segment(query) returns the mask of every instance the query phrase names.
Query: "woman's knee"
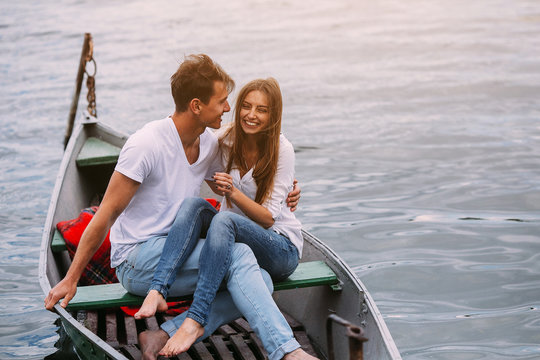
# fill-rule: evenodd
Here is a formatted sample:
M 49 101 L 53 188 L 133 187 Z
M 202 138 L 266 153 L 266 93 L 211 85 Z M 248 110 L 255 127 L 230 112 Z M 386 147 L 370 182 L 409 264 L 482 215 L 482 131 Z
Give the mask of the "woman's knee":
M 235 228 L 235 216 L 240 216 L 236 214 L 229 211 L 222 211 L 220 212 L 219 212 L 214 216 L 212 220 L 211 227 L 218 229 L 222 231 L 224 230 L 222 229 L 234 230 Z

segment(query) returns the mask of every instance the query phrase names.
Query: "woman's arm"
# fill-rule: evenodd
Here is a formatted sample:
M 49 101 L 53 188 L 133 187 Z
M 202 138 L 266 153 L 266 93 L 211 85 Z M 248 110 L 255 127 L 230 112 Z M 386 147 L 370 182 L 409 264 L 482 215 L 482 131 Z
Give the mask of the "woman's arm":
M 270 228 L 274 223 L 272 213 L 263 206 L 255 202 L 234 186 L 232 176 L 226 173 L 216 173 L 214 176 L 214 184 L 218 192 L 216 193 L 223 195 L 240 209 L 249 218 L 265 228 Z
M 280 146 L 277 170 L 274 179 L 273 187 L 270 192 L 269 196 L 262 205 L 258 204 L 233 186 L 232 176 L 224 173 L 220 174 L 216 182 L 219 186 L 219 190 L 242 211 L 245 215 L 265 228 L 271 227 L 281 212 L 283 207 L 287 205 L 290 190 L 293 189 L 295 156 L 292 144 L 283 138 L 280 142 Z M 299 195 L 299 189 L 295 195 Z

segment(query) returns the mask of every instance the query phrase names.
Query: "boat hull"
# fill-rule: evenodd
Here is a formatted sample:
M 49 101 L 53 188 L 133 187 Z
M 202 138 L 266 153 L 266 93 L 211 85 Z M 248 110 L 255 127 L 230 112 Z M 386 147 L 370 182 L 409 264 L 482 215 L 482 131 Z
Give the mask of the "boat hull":
M 276 302 L 281 309 L 303 324 L 312 343 L 322 357 L 327 357 L 326 318 L 331 314 L 336 314 L 363 329 L 368 340 L 364 345 L 364 359 L 402 359 L 375 303 L 359 279 L 339 256 L 314 236 L 304 231 L 304 247 L 302 261 L 324 260 L 339 277 L 340 286 L 321 286 L 299 289 L 279 291 L 273 294 Z M 94 199 L 95 194 L 103 194 L 113 169 L 112 165 L 104 165 L 88 171 L 76 167 L 75 160 L 83 145 L 89 137 L 96 137 L 115 146 L 122 147 L 128 137 L 102 124 L 89 121 L 77 126 L 68 144 L 56 181 L 44 229 L 40 253 L 39 280 L 45 295 L 57 283 L 61 280 L 70 264 L 70 260 L 65 250 L 62 254 L 52 253 L 51 244 L 56 222 L 77 217 L 81 209 L 99 200 Z M 89 330 L 69 312 L 62 308 L 58 304 L 54 307 L 61 319 L 66 332 L 73 342 L 79 356 L 84 359 L 127 359 L 123 354 Z M 348 342 L 344 336 L 334 338 L 335 359 L 348 359 Z

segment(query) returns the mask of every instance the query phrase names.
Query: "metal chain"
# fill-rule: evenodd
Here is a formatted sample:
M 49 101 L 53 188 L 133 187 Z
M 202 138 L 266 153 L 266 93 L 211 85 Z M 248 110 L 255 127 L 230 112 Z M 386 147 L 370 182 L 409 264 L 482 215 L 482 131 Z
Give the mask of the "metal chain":
M 93 57 L 93 42 L 91 41 L 89 45 L 89 51 L 86 58 L 87 63 L 92 62 L 94 66 L 94 70 L 93 74 L 89 74 L 85 66 L 85 72 L 87 76 L 87 80 L 86 83 L 88 91 L 87 94 L 88 107 L 87 108 L 89 114 L 94 117 L 97 117 L 96 105 L 95 84 L 95 76 L 97 72 L 97 66 L 95 61 Z

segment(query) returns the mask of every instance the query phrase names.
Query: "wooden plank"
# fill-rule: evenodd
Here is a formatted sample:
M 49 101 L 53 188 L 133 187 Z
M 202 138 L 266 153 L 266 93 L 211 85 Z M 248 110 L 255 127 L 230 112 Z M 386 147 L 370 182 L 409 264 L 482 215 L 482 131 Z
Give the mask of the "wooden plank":
M 76 162 L 77 166 L 81 167 L 90 166 L 110 164 L 116 164 L 121 148 L 94 137 L 89 137 L 86 141 L 77 157 Z
M 301 346 L 304 351 L 313 356 L 316 357 L 318 356 L 312 346 L 311 342 L 310 342 L 306 332 L 304 331 L 295 331 L 294 334 L 295 337 Z
M 121 352 L 129 358 L 127 359 L 135 360 L 139 360 L 142 358 L 142 354 L 140 350 L 134 345 L 127 345 L 120 348 Z
M 219 333 L 227 337 L 234 334 L 237 334 L 238 332 L 230 326 L 228 325 L 224 325 L 217 329 Z
M 56 228 L 54 231 L 52 240 L 51 245 L 51 250 L 56 253 L 61 252 L 65 250 L 67 250 L 66 244 L 64 239 L 60 232 Z
M 145 318 L 144 320 L 148 330 L 156 331 L 160 329 L 156 318 L 155 317 L 151 317 L 149 318 Z
M 268 355 L 259 337 L 254 333 L 249 333 L 249 337 L 253 344 L 256 352 L 256 356 L 263 359 L 267 359 Z
M 213 346 L 219 356 L 221 360 L 234 360 L 234 358 L 231 352 L 228 348 L 224 341 L 222 336 L 214 335 L 213 335 L 208 338 L 209 343 Z
M 338 283 L 339 281 L 336 275 L 324 261 L 311 261 L 309 262 L 300 263 L 294 273 L 285 280 L 274 284 L 274 291 L 315 286 L 324 285 L 333 285 Z
M 98 330 L 98 315 L 97 311 L 88 311 L 86 315 L 86 318 L 84 322 L 85 327 L 89 329 L 92 333 L 97 334 Z
M 304 330 L 304 326 L 294 318 L 288 314 L 284 312 L 282 312 L 282 313 L 292 330 Z
M 241 360 L 257 360 L 255 356 L 249 347 L 245 342 L 242 336 L 240 335 L 231 335 L 229 339 L 230 339 L 232 346 L 237 350 L 237 354 Z
M 79 286 L 75 296 L 70 302 L 67 308 L 69 310 L 97 309 L 102 308 L 124 306 L 137 306 L 142 304 L 144 298 L 128 293 L 120 283 L 115 284 L 110 284 L 87 286 Z M 328 266 L 322 261 L 312 261 L 310 262 L 300 263 L 295 272 L 289 278 L 282 282 L 274 284 L 275 291 L 280 290 L 321 285 L 330 285 L 338 283 L 337 277 Z M 169 298 L 168 301 L 189 300 L 191 296 Z
M 67 308 L 71 310 L 95 309 L 124 306 L 138 306 L 142 304 L 145 298 L 132 294 L 128 293 L 126 289 L 119 283 L 115 283 L 113 284 L 109 284 L 86 286 L 78 286 L 76 295 L 70 302 Z M 192 298 L 190 296 L 185 296 L 181 297 L 171 297 L 170 301 L 184 300 Z
M 138 344 L 138 337 L 135 319 L 131 316 L 130 315 L 124 314 L 124 319 L 126 334 L 126 342 L 129 346 L 130 345 Z
M 234 326 L 235 327 L 239 329 L 241 331 L 247 334 L 253 332 L 248 322 L 243 318 L 238 318 L 233 322 Z
M 117 332 L 116 313 L 114 312 L 110 312 L 110 311 L 106 313 L 106 342 L 110 345 L 115 348 L 118 348 L 119 344 L 119 342 L 117 336 Z
M 198 342 L 191 347 L 192 350 L 195 351 L 201 360 L 214 360 L 214 358 L 207 348 L 206 349 L 206 345 L 202 342 Z
M 178 355 L 177 355 L 176 359 L 181 360 L 193 360 L 193 358 L 186 352 L 185 352 Z M 165 359 L 162 357 L 158 357 L 158 359 Z

